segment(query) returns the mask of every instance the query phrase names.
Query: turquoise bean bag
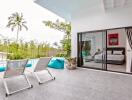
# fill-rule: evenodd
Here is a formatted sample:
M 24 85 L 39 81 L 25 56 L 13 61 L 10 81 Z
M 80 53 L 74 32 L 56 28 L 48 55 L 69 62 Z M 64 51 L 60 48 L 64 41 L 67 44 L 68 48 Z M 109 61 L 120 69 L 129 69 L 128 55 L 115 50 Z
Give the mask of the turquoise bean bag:
M 0 66 L 0 72 L 2 72 L 6 70 L 6 67 L 4 66 Z
M 53 57 L 50 61 L 48 65 L 48 67 L 58 69 L 64 69 L 64 58 L 60 57 Z

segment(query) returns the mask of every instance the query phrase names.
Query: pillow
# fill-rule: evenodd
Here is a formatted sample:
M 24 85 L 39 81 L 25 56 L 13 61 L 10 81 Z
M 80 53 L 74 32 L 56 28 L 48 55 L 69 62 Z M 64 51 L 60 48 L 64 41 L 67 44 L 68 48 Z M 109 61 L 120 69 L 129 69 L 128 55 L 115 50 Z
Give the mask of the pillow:
M 113 51 L 113 54 L 116 55 L 122 55 L 123 53 L 123 51 Z
M 108 50 L 107 53 L 107 55 L 111 55 L 112 53 L 112 51 Z

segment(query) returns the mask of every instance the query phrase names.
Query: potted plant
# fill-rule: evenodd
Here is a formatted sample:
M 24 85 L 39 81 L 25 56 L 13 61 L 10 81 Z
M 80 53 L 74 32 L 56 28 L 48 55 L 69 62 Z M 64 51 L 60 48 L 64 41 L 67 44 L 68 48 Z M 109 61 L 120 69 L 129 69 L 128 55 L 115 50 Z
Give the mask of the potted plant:
M 66 68 L 70 70 L 76 69 L 77 65 L 76 57 L 74 58 L 70 58 L 72 57 L 68 58 L 67 57 L 67 61 L 68 61 L 66 65 Z

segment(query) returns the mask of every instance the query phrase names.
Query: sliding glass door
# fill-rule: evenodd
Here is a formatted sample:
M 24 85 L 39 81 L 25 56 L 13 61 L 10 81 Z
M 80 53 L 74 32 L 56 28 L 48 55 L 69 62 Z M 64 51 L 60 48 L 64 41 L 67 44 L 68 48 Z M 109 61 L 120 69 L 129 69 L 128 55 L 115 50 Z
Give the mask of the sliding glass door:
M 78 66 L 81 67 L 91 68 L 105 70 L 119 72 L 127 73 L 131 73 L 132 71 L 132 48 L 132 40 L 131 36 L 132 32 L 132 28 L 119 28 L 117 29 L 110 29 L 102 31 L 92 32 L 79 33 L 78 36 Z
M 127 45 L 128 39 L 127 41 L 127 36 L 125 28 L 120 28 L 122 29 L 111 29 L 107 30 L 107 70 L 111 71 L 124 72 L 129 72 L 130 69 L 127 68 L 126 65 L 128 62 L 126 58 L 129 58 L 127 52 L 128 54 L 129 48 L 128 48 L 129 46 Z
M 107 42 L 106 37 L 106 31 L 97 31 L 99 32 L 94 32 L 82 33 L 78 34 L 78 66 L 81 66 L 90 68 L 101 69 L 106 70 L 106 57 L 107 59 L 106 52 L 106 47 L 107 49 L 106 45 L 107 47 L 106 42 L 107 44 L 106 40 Z

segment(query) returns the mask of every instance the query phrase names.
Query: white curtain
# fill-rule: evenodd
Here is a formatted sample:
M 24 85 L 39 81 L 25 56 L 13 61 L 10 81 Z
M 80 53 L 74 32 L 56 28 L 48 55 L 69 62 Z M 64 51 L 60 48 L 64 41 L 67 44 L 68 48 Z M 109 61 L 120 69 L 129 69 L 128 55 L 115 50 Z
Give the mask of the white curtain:
M 129 44 L 132 50 L 132 28 L 127 28 L 126 31 Z
M 132 50 L 132 28 L 126 28 L 126 31 L 128 42 L 130 46 L 131 50 Z M 132 56 L 131 58 L 131 69 L 130 69 L 132 73 Z

